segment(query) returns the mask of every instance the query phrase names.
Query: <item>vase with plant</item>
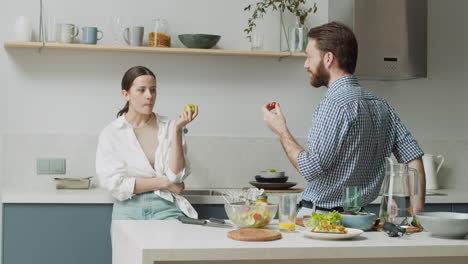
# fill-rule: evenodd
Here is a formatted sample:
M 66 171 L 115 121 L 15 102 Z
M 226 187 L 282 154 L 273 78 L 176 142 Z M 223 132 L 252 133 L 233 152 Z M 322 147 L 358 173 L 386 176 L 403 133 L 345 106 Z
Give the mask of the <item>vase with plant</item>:
M 248 24 L 244 31 L 247 35 L 247 37 L 251 42 L 253 31 L 256 26 L 256 20 L 263 17 L 269 9 L 276 11 L 280 11 L 281 19 L 281 29 L 286 37 L 288 48 L 289 51 L 294 52 L 303 51 L 307 43 L 307 30 L 305 26 L 306 17 L 311 13 L 317 13 L 317 5 L 315 2 L 312 8 L 303 7 L 307 0 L 259 0 L 254 4 L 250 4 L 244 8 L 244 11 L 253 11 L 252 15 L 248 20 Z M 282 16 L 285 10 L 287 10 L 296 16 L 296 25 L 289 28 L 288 32 L 286 32 Z

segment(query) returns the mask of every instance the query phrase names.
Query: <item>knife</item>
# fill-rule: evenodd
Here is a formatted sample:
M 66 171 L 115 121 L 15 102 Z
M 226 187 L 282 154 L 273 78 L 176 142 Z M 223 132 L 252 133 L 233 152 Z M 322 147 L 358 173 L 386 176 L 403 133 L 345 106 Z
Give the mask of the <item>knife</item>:
M 232 225 L 231 224 L 226 222 L 225 220 L 211 217 L 211 218 L 207 219 L 209 220 L 191 218 L 186 216 L 179 216 L 178 219 L 181 222 L 185 224 L 203 225 L 207 225 L 211 224 L 215 226 L 225 226 L 232 227 Z

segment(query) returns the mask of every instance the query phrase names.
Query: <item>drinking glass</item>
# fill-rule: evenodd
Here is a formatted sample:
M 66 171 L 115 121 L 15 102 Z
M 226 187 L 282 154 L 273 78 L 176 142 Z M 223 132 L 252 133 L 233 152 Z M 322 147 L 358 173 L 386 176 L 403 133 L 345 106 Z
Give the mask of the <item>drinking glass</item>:
M 279 227 L 280 231 L 287 232 L 291 232 L 295 231 L 295 224 L 297 209 L 297 194 L 281 194 L 280 196 L 279 209 Z
M 359 186 L 348 186 L 343 189 L 342 204 L 344 211 L 358 212 L 361 208 L 361 187 Z
M 124 27 L 123 18 L 119 16 L 115 16 L 113 17 L 112 18 L 112 30 L 113 40 L 114 44 L 120 45 L 124 45 L 125 44 L 123 41 L 123 35 Z
M 257 50 L 261 50 L 263 47 L 263 35 L 258 33 L 259 32 L 253 32 L 251 36 L 251 49 L 252 51 Z

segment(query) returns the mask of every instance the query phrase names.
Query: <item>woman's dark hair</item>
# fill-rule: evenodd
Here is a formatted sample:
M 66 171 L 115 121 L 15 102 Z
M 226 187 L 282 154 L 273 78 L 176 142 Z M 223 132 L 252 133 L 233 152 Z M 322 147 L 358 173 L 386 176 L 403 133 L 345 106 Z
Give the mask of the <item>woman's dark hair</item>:
M 147 75 L 153 76 L 156 81 L 156 78 L 153 72 L 147 68 L 143 66 L 135 66 L 126 71 L 122 79 L 121 85 L 121 89 L 124 90 L 129 91 L 135 79 L 140 76 Z M 117 117 L 118 117 L 128 112 L 129 108 L 129 103 L 127 100 L 127 102 L 123 108 L 117 113 Z
M 337 59 L 340 68 L 350 74 L 354 74 L 356 66 L 358 53 L 358 44 L 355 36 L 351 29 L 341 23 L 335 22 L 332 22 L 313 28 L 309 31 L 308 36 L 310 38 L 316 40 L 317 47 L 323 54 L 327 52 L 332 52 Z

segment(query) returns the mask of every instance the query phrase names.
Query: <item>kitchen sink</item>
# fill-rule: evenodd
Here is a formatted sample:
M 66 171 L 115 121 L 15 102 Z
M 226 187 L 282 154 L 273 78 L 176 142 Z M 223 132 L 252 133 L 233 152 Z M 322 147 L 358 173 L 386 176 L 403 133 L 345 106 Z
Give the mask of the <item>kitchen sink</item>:
M 426 194 L 426 196 L 447 196 L 447 194 L 434 192 L 427 191 Z
M 222 194 L 220 191 L 207 189 L 201 189 L 197 190 L 185 190 L 180 194 L 183 196 L 221 196 Z

